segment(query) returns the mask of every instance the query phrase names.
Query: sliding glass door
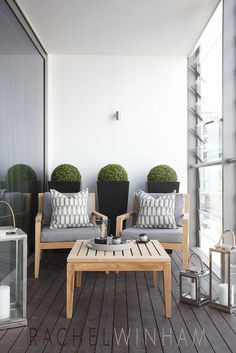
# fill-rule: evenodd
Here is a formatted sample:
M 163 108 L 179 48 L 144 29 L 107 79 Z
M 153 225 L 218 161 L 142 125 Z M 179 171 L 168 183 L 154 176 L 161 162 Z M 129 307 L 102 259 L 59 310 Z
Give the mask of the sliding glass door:
M 0 154 L 0 181 L 1 197 L 10 203 L 15 213 L 18 227 L 22 228 L 29 235 L 29 249 L 33 250 L 34 228 L 34 218 L 37 206 L 37 192 L 43 189 L 45 169 L 45 145 L 44 141 L 45 117 L 45 59 L 40 53 L 5 0 L 0 0 L 0 139 L 1 143 Z M 10 225 L 12 221 L 8 210 L 1 205 L 0 212 L 0 226 Z

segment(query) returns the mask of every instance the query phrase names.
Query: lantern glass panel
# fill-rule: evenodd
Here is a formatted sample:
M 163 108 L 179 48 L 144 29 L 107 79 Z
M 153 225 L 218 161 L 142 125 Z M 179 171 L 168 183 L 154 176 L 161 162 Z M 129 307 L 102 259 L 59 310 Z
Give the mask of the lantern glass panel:
M 25 318 L 26 314 L 25 296 L 25 292 L 26 280 L 24 272 L 25 260 L 23 260 L 24 248 L 24 243 L 25 239 L 9 240 L 6 236 L 6 241 L 0 241 L 0 323 L 7 321 L 13 321 Z
M 202 302 L 208 300 L 209 300 L 209 273 L 208 271 L 208 275 L 203 276 L 199 277 L 200 293 L 200 302 Z
M 197 282 L 196 278 L 187 276 L 187 275 L 182 274 L 184 275 L 181 275 L 182 287 L 182 294 L 181 292 L 182 297 L 187 299 L 196 300 L 197 298 Z
M 229 261 L 230 257 L 228 252 L 222 252 L 212 251 L 212 269 L 214 274 L 215 272 L 215 276 L 212 276 L 211 297 L 213 302 L 214 302 L 221 305 L 227 306 L 229 305 L 228 298 L 229 275 Z
M 232 295 L 232 305 L 236 305 L 236 251 L 235 251 L 230 254 L 230 283 L 232 287 L 231 291 Z

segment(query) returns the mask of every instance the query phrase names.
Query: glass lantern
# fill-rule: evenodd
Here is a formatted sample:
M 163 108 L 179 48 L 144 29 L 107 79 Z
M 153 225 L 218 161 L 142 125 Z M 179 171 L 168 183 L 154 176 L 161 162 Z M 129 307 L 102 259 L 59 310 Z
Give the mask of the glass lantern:
M 27 325 L 26 312 L 27 269 L 27 235 L 19 229 L 14 230 L 10 229 L 0 228 L 0 329 L 3 329 Z
M 107 240 L 109 227 L 109 221 L 107 217 L 103 217 L 96 221 L 96 223 L 99 227 L 100 230 L 99 237 L 96 237 L 95 239 L 95 243 L 100 244 L 107 244 Z
M 203 262 L 200 256 L 193 252 L 189 258 L 188 268 L 180 272 L 180 302 L 200 306 L 209 302 L 209 271 L 204 268 Z M 190 261 L 192 257 L 196 257 L 200 263 L 200 269 L 196 267 L 190 267 Z
M 236 257 L 235 238 L 235 234 L 230 230 L 225 230 L 222 234 L 218 242 L 214 248 L 210 248 L 210 306 L 211 306 L 229 313 L 231 313 L 236 310 Z M 228 245 L 224 242 L 225 237 L 227 233 L 231 235 L 232 240 L 232 244 Z

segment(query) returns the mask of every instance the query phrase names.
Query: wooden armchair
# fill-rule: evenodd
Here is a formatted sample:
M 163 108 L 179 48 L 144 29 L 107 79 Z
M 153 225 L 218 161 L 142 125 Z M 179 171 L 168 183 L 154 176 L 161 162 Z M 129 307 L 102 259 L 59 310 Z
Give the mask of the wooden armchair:
M 132 225 L 134 225 L 136 221 L 138 210 L 136 199 L 136 194 L 134 194 L 133 203 L 133 211 L 124 214 L 117 217 L 116 222 L 116 236 L 124 235 L 128 238 L 130 237 L 137 238 L 138 233 L 150 233 L 151 238 L 159 240 L 165 250 L 182 250 L 183 256 L 183 268 L 186 268 L 188 266 L 189 248 L 189 209 L 190 205 L 189 194 L 183 194 L 184 206 L 184 215 L 182 221 L 182 227 L 179 227 L 178 232 L 179 233 L 175 240 L 174 230 L 171 230 L 173 234 L 172 237 L 170 235 L 168 241 L 165 241 L 165 234 L 170 233 L 170 230 L 168 233 L 168 229 L 158 229 L 156 233 L 159 233 L 159 235 L 152 234 L 154 229 L 150 230 L 141 228 L 137 228 L 131 227 L 124 230 L 123 227 L 123 222 L 132 217 Z
M 40 262 L 42 255 L 42 251 L 48 249 L 68 249 L 72 248 L 74 244 L 77 239 L 87 239 L 91 238 L 95 236 L 95 228 L 91 227 L 85 228 L 76 228 L 54 229 L 50 229 L 49 227 L 51 216 L 52 211 L 52 207 L 50 201 L 50 193 L 49 192 L 45 193 L 38 193 L 38 213 L 35 220 L 35 278 L 39 277 Z M 91 220 L 94 225 L 97 218 L 107 219 L 107 217 L 95 211 L 95 193 L 89 193 L 88 200 L 88 213 L 91 214 Z

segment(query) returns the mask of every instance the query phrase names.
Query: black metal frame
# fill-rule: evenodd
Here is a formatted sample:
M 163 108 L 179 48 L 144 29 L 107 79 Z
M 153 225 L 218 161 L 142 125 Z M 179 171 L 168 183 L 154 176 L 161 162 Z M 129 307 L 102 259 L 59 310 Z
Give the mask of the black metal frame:
M 44 88 L 43 99 L 44 103 L 43 112 L 44 117 L 43 118 L 43 189 L 45 192 L 47 185 L 46 183 L 47 179 L 47 167 L 46 169 L 47 161 L 47 148 L 46 133 L 47 111 L 47 102 L 48 80 L 48 56 L 46 51 L 27 19 L 19 6 L 15 0 L 5 0 L 6 3 L 11 10 L 15 16 L 17 20 L 21 25 L 24 30 L 42 58 L 43 60 L 43 78 Z

